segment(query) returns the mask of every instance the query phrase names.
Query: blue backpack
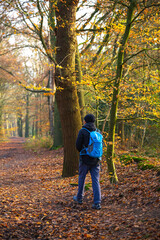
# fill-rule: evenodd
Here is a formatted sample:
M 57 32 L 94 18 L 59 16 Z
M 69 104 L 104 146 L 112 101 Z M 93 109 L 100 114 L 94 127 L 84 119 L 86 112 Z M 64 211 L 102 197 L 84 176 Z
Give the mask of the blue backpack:
M 94 158 L 100 158 L 102 156 L 103 152 L 103 137 L 101 133 L 97 131 L 91 131 L 91 133 L 88 129 L 84 128 L 83 129 L 87 130 L 90 134 L 89 142 L 88 147 L 85 147 L 81 150 L 80 155 L 87 155 Z

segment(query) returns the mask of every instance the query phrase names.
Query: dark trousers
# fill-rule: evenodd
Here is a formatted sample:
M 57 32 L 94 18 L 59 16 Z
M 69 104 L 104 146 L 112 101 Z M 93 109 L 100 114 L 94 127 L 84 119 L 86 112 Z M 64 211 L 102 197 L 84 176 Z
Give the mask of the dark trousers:
M 84 195 L 84 190 L 86 174 L 87 174 L 89 170 L 91 175 L 92 180 L 92 184 L 94 199 L 94 203 L 97 204 L 101 203 L 101 193 L 99 179 L 100 165 L 98 164 L 93 166 L 89 166 L 83 163 L 81 159 L 80 161 L 79 166 L 79 173 L 78 188 L 77 199 L 82 199 Z

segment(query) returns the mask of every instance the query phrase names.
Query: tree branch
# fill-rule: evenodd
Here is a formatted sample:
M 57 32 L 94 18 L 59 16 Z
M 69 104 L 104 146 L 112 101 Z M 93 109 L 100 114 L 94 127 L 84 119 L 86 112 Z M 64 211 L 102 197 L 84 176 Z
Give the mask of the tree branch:
M 77 33 L 82 32 L 99 32 L 106 31 L 106 28 L 95 28 L 91 29 L 77 29 L 76 31 Z
M 160 4 L 151 4 L 153 5 L 149 5 L 145 7 L 132 19 L 131 24 L 140 16 L 142 12 L 144 12 L 145 9 L 153 7 L 159 7 L 160 5 Z
M 148 120 L 153 121 L 160 122 L 160 119 L 156 119 L 148 117 L 134 117 L 128 118 L 130 117 L 126 118 L 117 118 L 117 121 L 121 121 L 134 120 Z
M 141 53 L 145 51 L 153 50 L 157 50 L 160 48 L 156 48 L 146 49 L 147 48 L 143 49 L 136 53 L 131 55 L 131 56 L 125 59 L 124 60 L 122 65 L 126 63 L 127 61 L 135 56 L 136 56 Z
M 46 53 L 44 53 L 40 47 L 36 46 L 28 45 L 23 45 L 25 46 L 21 46 L 13 48 L 12 49 L 1 54 L 0 55 L 1 56 L 5 55 L 15 50 L 16 50 L 29 47 L 30 48 L 38 49 L 46 56 L 47 56 Z
M 0 69 L 1 69 L 9 74 L 14 77 L 14 74 L 11 72 L 7 70 L 1 66 L 0 65 Z

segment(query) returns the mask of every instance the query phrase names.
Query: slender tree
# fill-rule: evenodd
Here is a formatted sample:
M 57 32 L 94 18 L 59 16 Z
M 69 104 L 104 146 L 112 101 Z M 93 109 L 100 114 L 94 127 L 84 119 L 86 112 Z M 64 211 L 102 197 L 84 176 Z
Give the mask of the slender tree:
M 125 31 L 121 39 L 120 45 L 117 58 L 117 68 L 116 77 L 114 82 L 113 95 L 111 108 L 110 117 L 110 121 L 108 138 L 107 155 L 106 153 L 108 167 L 108 171 L 110 176 L 110 179 L 111 183 L 116 183 L 118 180 L 116 173 L 113 159 L 114 155 L 114 147 L 115 135 L 115 131 L 117 116 L 118 101 L 119 95 L 119 89 L 122 76 L 123 63 L 125 46 L 127 42 L 132 24 L 132 18 L 134 10 L 136 6 L 136 1 L 134 0 L 130 0 L 130 5 L 129 5 L 127 13 L 127 17 Z
M 29 136 L 29 94 L 27 94 L 26 99 L 26 110 L 25 125 L 25 137 L 28 138 Z

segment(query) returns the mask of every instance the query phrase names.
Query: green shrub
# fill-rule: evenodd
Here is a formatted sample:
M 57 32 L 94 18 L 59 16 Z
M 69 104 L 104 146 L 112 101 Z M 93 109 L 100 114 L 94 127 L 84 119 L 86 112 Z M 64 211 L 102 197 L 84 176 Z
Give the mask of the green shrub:
M 140 170 L 154 169 L 155 169 L 154 165 L 146 163 L 147 162 L 142 162 L 138 164 L 138 168 L 142 169 Z
M 48 137 L 35 138 L 31 138 L 26 141 L 25 144 L 25 148 L 28 149 L 32 149 L 33 151 L 37 151 L 38 149 L 45 148 L 50 149 L 53 144 L 53 140 L 52 138 L 48 136 Z
M 137 163 L 144 161 L 148 160 L 147 159 L 142 157 L 133 156 L 132 159 Z
M 120 162 L 125 165 L 127 165 L 133 162 L 133 160 L 131 156 L 129 155 L 121 155 L 120 158 Z
M 92 183 L 86 183 L 85 186 L 85 191 L 89 190 L 92 185 Z
M 120 160 L 121 164 L 127 165 L 133 163 L 131 162 L 136 162 L 138 164 L 138 168 L 142 170 L 153 169 L 158 171 L 159 174 L 160 169 L 159 171 L 159 167 L 155 166 L 153 162 L 153 165 L 147 158 L 136 156 L 132 156 L 124 154 L 125 155 L 121 155 L 120 158 Z

